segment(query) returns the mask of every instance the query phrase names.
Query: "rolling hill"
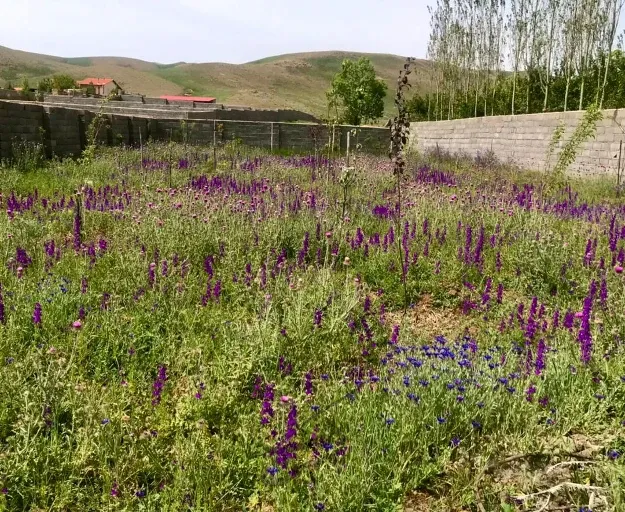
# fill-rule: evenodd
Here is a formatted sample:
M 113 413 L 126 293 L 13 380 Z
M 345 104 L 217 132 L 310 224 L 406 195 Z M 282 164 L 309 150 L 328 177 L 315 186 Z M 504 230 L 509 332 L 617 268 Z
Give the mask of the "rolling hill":
M 15 87 L 26 77 L 34 85 L 42 78 L 59 73 L 68 74 L 79 80 L 88 76 L 114 78 L 126 91 L 153 96 L 165 94 L 180 94 L 189 88 L 196 95 L 208 95 L 216 97 L 219 102 L 235 105 L 245 105 L 258 108 L 292 108 L 320 115 L 326 114 L 326 93 L 334 74 L 340 70 L 342 60 L 348 58 L 354 59 L 364 56 L 370 58 L 376 69 L 378 76 L 386 81 L 389 87 L 386 103 L 386 114 L 391 115 L 396 76 L 404 61 L 404 57 L 384 54 L 370 54 L 332 51 L 279 55 L 240 65 L 221 63 L 188 63 L 160 64 L 124 57 L 96 57 L 64 58 L 25 52 L 0 46 L 0 86 L 11 81 Z M 417 90 L 427 88 L 427 70 L 430 64 L 428 60 L 418 60 L 413 81 Z

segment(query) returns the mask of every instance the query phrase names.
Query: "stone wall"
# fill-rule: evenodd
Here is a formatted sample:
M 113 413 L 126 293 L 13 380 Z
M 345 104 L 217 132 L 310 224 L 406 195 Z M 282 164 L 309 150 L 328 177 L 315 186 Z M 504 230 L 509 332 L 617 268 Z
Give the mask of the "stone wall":
M 300 121 L 317 123 L 318 119 L 310 114 L 300 111 L 289 109 L 256 109 L 240 106 L 232 106 L 215 103 L 211 104 L 196 102 L 169 101 L 164 99 L 143 97 L 136 95 L 124 95 L 119 99 L 108 101 L 103 104 L 103 99 L 48 94 L 44 96 L 44 104 L 88 110 L 95 112 L 101 111 L 105 113 L 155 117 L 161 118 L 192 119 L 211 119 L 280 122 L 293 122 Z
M 583 111 L 572 112 L 486 117 L 447 121 L 413 123 L 411 127 L 411 138 L 412 144 L 422 150 L 437 148 L 453 153 L 462 153 L 472 157 L 492 150 L 499 160 L 505 162 L 512 162 L 524 168 L 543 171 L 547 166 L 547 153 L 555 129 L 561 123 L 565 126 L 565 132 L 550 161 L 549 168 L 556 162 L 558 153 L 569 138 L 584 115 Z M 620 142 L 625 136 L 621 126 L 625 127 L 625 111 L 604 110 L 602 119 L 597 125 L 596 137 L 585 142 L 579 149 L 576 160 L 569 170 L 574 173 L 599 174 L 616 172 Z
M 328 139 L 326 126 L 316 124 L 226 120 L 185 120 L 111 114 L 104 114 L 102 126 L 98 133 L 98 141 L 108 145 L 137 145 L 141 141 L 153 140 L 187 142 L 191 144 L 212 144 L 214 139 L 219 143 L 239 138 L 246 145 L 268 149 L 311 150 L 323 147 Z M 48 157 L 56 156 L 63 157 L 79 155 L 86 145 L 87 129 L 96 114 L 89 110 L 27 102 L 0 101 L 0 158 L 10 158 L 13 140 L 21 140 L 44 143 Z M 388 146 L 388 128 L 362 127 L 357 138 L 365 152 L 384 153 Z M 341 151 L 345 149 L 347 133 L 353 126 L 337 126 L 335 134 L 336 145 Z
M 14 90 L 6 89 L 0 89 L 0 100 L 23 100 L 25 99 L 23 95 L 19 92 Z

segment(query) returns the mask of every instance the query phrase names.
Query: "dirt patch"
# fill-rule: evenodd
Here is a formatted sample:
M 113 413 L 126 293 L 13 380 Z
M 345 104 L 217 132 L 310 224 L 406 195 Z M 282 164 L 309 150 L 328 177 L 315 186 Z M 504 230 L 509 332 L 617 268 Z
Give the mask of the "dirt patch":
M 472 335 L 477 334 L 476 320 L 470 316 L 464 315 L 457 309 L 435 307 L 432 295 L 426 294 L 420 298 L 419 302 L 409 310 L 405 318 L 402 311 L 389 313 L 388 317 L 393 324 L 402 325 L 411 336 L 422 338 L 432 338 L 441 334 L 449 339 L 454 339 L 466 332 Z

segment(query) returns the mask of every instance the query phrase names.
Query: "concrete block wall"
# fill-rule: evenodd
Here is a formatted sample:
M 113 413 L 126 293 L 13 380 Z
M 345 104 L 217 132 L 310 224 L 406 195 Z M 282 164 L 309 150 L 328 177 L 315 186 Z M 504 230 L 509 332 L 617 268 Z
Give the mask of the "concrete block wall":
M 20 92 L 12 90 L 6 89 L 0 89 L 0 100 L 24 100 L 24 96 Z
M 118 99 L 106 102 L 103 106 L 104 99 L 47 94 L 43 97 L 46 104 L 66 106 L 70 108 L 79 108 L 97 112 L 114 113 L 165 118 L 170 117 L 185 119 L 212 119 L 258 121 L 279 122 L 293 122 L 297 121 L 312 122 L 319 122 L 315 116 L 301 111 L 285 109 L 253 109 L 249 107 L 227 106 L 217 103 L 211 104 L 181 101 L 169 101 L 164 99 L 143 97 L 138 95 L 123 95 Z
M 411 144 L 421 150 L 436 148 L 454 153 L 463 153 L 472 157 L 490 150 L 503 162 L 510 161 L 524 168 L 542 171 L 553 166 L 561 149 L 572 134 L 584 115 L 583 111 L 507 116 L 498 116 L 446 121 L 412 123 L 411 128 Z M 571 173 L 589 175 L 611 173 L 616 172 L 620 140 L 625 140 L 624 132 L 621 127 L 625 128 L 625 111 L 613 110 L 604 110 L 602 120 L 597 123 L 596 137 L 587 141 L 580 147 L 575 161 L 569 169 Z M 565 128 L 564 135 L 547 163 L 547 154 L 554 132 L 561 122 Z
M 20 103 L 0 101 L 0 156 L 9 156 L 11 152 L 11 148 L 13 141 L 44 142 L 42 135 L 42 130 L 44 127 L 44 120 L 43 109 L 37 105 L 26 103 Z
M 84 115 L 80 111 L 67 109 L 56 107 L 50 108 L 42 108 L 42 115 L 45 121 L 45 138 L 47 142 L 47 146 L 48 156 L 56 155 L 60 156 L 77 155 L 80 153 L 84 143 L 86 120 Z
M 219 143 L 239 138 L 245 145 L 270 149 L 314 150 L 316 137 L 317 148 L 322 148 L 328 140 L 326 126 L 316 124 L 204 119 L 194 120 L 140 116 L 121 115 L 116 113 L 107 113 L 103 115 L 97 138 L 99 143 L 107 145 L 136 145 L 141 141 L 153 140 L 187 142 L 191 144 L 213 144 L 214 137 Z M 97 115 L 91 110 L 77 108 L 74 104 L 70 108 L 31 102 L 0 101 L 0 158 L 11 157 L 11 142 L 16 139 L 44 143 L 47 155 L 63 157 L 79 155 L 87 143 L 87 129 Z M 365 152 L 385 152 L 388 146 L 388 128 L 360 128 L 359 140 Z M 354 127 L 336 126 L 335 142 L 336 146 L 344 152 L 347 132 Z

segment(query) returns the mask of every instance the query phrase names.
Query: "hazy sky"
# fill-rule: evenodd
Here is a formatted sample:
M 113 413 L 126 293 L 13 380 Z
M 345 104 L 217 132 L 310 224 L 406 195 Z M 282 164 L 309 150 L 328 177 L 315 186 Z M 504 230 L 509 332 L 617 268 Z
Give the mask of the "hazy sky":
M 429 29 L 428 0 L 124 0 L 0 0 L 0 45 L 32 52 L 68 57 L 91 56 L 124 56 L 165 63 L 181 61 L 194 62 L 222 62 L 241 63 L 277 54 L 321 50 L 349 50 L 425 57 Z M 399 12 L 399 16 L 393 16 L 392 11 Z

